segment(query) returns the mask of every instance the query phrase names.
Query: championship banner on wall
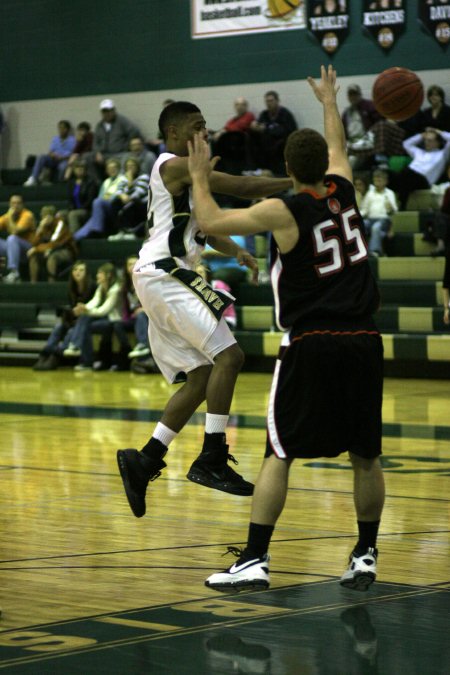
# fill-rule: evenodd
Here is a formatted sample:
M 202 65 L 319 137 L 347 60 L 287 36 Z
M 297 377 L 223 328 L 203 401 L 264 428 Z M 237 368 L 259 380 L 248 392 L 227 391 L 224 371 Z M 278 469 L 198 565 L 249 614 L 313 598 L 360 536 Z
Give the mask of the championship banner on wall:
M 349 31 L 349 19 L 348 8 L 350 0 L 308 0 L 307 5 L 307 22 L 309 31 L 317 38 L 323 48 L 327 53 L 332 54 L 338 49 L 347 36 Z
M 419 0 L 419 10 L 418 14 L 420 20 L 427 30 L 441 46 L 446 47 L 450 41 L 450 2 L 447 0 Z
M 194 39 L 226 36 L 262 32 L 301 29 L 306 28 L 303 0 L 191 0 L 191 34 Z
M 363 28 L 372 35 L 380 46 L 386 50 L 390 49 L 405 28 L 406 18 L 406 0 L 364 0 L 363 7 Z

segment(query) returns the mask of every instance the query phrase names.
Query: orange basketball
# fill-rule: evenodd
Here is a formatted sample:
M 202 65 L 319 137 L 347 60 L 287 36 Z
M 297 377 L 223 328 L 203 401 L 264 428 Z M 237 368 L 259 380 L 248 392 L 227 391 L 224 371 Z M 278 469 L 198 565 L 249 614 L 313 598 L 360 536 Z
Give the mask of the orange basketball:
M 284 16 L 289 13 L 298 8 L 302 4 L 302 0 L 268 0 L 268 15 L 275 18 Z
M 400 67 L 393 67 L 382 72 L 376 79 L 373 86 L 372 95 L 374 106 L 380 114 L 395 121 L 401 121 L 407 119 L 417 113 L 423 103 L 424 95 L 423 84 L 417 75 L 412 71 L 408 69 Z

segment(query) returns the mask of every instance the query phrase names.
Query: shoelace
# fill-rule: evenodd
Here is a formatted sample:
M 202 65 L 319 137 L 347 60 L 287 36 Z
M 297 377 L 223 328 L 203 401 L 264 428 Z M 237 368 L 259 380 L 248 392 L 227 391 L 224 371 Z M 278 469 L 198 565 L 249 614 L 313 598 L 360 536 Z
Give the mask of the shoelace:
M 236 465 L 240 464 L 239 463 L 238 460 L 235 459 L 233 455 L 229 454 L 227 455 L 227 459 L 234 463 Z
M 243 552 L 243 549 L 235 546 L 229 546 L 228 545 L 227 550 L 223 555 L 222 553 L 222 557 L 230 553 L 236 557 L 236 558 L 240 558 Z

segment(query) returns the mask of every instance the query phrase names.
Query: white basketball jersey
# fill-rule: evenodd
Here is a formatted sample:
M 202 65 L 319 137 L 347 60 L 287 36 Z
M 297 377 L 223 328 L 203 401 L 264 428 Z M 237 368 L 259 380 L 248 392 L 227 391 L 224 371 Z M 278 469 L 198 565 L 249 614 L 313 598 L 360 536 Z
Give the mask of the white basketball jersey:
M 148 215 L 149 237 L 140 249 L 138 267 L 165 258 L 172 257 L 177 258 L 178 266 L 193 269 L 198 263 L 206 242 L 206 237 L 201 234 L 199 227 L 191 213 L 192 207 L 192 199 L 191 188 L 187 185 L 181 195 L 175 196 L 168 191 L 163 182 L 160 172 L 160 167 L 167 161 L 177 155 L 167 152 L 160 155 L 153 166 L 150 178 L 148 204 Z

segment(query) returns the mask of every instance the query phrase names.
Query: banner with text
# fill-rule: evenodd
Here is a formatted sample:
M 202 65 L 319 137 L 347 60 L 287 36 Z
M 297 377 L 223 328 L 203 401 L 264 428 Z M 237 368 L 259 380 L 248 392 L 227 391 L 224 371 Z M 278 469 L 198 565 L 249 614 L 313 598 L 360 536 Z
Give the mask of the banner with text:
M 191 25 L 192 39 L 209 38 L 272 31 L 299 29 L 306 28 L 303 0 L 191 0 Z
M 383 49 L 388 50 L 392 47 L 397 39 L 404 30 L 406 21 L 406 0 L 365 0 L 363 7 L 363 26 L 365 30 L 371 34 Z
M 308 29 L 318 40 L 325 51 L 331 55 L 336 52 L 349 33 L 349 9 L 348 7 L 350 0 L 308 0 L 307 5 L 307 17 Z
M 442 47 L 447 47 L 450 41 L 450 2 L 444 2 L 437 0 L 419 0 L 419 18 L 428 31 Z

